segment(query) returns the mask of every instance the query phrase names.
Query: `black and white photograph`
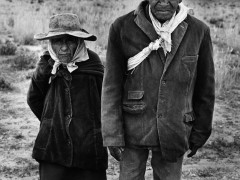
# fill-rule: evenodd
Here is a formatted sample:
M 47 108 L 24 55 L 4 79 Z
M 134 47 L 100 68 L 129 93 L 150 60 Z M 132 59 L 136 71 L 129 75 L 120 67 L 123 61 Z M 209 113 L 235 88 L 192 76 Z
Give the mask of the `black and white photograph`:
M 0 180 L 240 180 L 240 0 L 0 0 Z

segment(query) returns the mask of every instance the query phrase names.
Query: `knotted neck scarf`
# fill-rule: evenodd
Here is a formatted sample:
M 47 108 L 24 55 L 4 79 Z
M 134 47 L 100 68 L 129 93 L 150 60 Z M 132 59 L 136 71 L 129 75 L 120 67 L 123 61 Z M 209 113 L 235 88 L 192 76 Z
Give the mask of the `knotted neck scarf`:
M 67 69 L 70 73 L 77 69 L 79 67 L 74 63 L 79 62 L 87 61 L 89 58 L 86 46 L 84 40 L 79 38 L 78 41 L 78 45 L 73 57 L 72 60 L 68 63 L 66 65 Z M 48 45 L 48 50 L 51 57 L 55 62 L 54 63 L 53 68 L 51 73 L 54 74 L 56 74 L 57 71 L 59 66 L 62 64 L 66 64 L 64 63 L 60 62 L 60 61 L 57 56 L 55 52 L 53 51 L 51 42 L 49 40 Z
M 161 23 L 152 15 L 151 10 L 149 5 L 149 13 L 153 26 L 155 30 L 159 36 L 160 37 L 153 42 L 152 42 L 145 48 L 140 52 L 134 56 L 128 59 L 128 70 L 132 70 L 133 69 L 141 63 L 145 58 L 149 56 L 149 55 L 153 50 L 157 50 L 161 47 L 163 48 L 165 56 L 166 56 L 167 52 L 171 52 L 172 44 L 171 33 L 177 28 L 180 23 L 184 21 L 184 20 L 187 16 L 189 9 L 190 8 L 186 7 L 183 3 L 179 3 L 179 11 L 176 15 L 176 11 L 175 13 L 171 19 L 163 24 L 163 26 L 162 27 Z

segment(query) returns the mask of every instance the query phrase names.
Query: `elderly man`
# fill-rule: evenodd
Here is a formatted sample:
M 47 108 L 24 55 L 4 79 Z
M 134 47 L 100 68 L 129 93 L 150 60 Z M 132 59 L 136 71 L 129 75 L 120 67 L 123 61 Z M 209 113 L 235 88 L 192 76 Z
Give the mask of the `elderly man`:
M 199 20 L 188 14 L 189 9 L 179 0 L 149 0 L 141 2 L 137 9 L 117 19 L 112 25 L 110 30 L 107 53 L 106 67 L 103 84 L 102 105 L 102 129 L 104 146 L 109 147 L 111 155 L 120 161 L 120 180 L 143 180 L 150 149 L 152 153 L 151 163 L 153 170 L 154 180 L 180 180 L 183 157 L 186 151 L 190 149 L 189 157 L 193 156 L 199 148 L 203 146 L 211 134 L 215 94 L 214 89 L 214 69 L 212 47 L 209 27 Z
M 85 40 L 93 41 L 97 38 L 81 28 L 77 15 L 71 14 L 59 14 L 50 18 L 49 33 L 45 34 L 38 34 L 34 37 L 39 40 L 48 40 L 48 51 L 43 54 L 33 75 L 27 98 L 29 106 L 40 121 L 40 130 L 37 136 L 33 150 L 33 156 L 40 164 L 39 172 L 41 180 L 106 180 L 107 156 L 107 150 L 103 147 L 102 142 L 100 115 L 100 103 L 103 72 L 103 67 L 97 54 L 85 47 Z

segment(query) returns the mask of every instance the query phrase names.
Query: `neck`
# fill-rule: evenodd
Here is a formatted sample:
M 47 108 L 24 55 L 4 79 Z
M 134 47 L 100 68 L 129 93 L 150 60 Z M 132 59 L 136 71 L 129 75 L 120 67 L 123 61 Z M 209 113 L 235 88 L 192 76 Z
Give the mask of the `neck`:
M 162 24 L 163 24 L 167 21 L 169 20 L 162 20 L 158 19 L 158 21 Z M 155 16 L 155 18 L 156 18 L 156 17 Z

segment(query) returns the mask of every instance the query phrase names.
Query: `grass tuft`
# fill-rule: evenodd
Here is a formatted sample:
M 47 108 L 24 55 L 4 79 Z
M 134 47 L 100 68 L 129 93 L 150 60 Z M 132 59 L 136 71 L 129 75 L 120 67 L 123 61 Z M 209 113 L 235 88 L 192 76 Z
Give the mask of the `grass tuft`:
M 14 89 L 11 83 L 9 82 L 4 78 L 0 76 L 0 91 L 12 91 Z
M 4 43 L 2 44 L 0 44 L 0 55 L 15 55 L 17 49 L 17 45 L 14 43 L 8 40 Z
M 15 70 L 19 71 L 33 69 L 36 67 L 36 63 L 38 58 L 36 54 L 36 53 L 30 51 L 22 48 L 17 51 L 16 56 L 15 56 L 4 61 L 3 62 L 3 63 L 9 64 L 12 69 Z

